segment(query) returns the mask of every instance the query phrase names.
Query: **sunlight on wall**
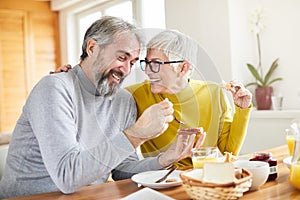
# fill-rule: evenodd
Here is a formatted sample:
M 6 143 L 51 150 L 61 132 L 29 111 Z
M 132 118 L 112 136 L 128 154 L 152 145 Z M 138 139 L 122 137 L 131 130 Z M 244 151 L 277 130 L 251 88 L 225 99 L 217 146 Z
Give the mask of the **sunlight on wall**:
M 133 14 L 132 3 L 131 1 L 127 1 L 122 3 L 121 3 L 110 7 L 105 10 L 105 15 L 109 15 L 118 17 L 122 17 L 125 21 L 127 21 L 131 23 L 133 22 Z
M 142 24 L 143 28 L 159 28 L 163 29 L 166 27 L 165 20 L 165 4 L 164 0 L 153 0 L 149 1 L 145 0 L 143 1 L 142 10 Z

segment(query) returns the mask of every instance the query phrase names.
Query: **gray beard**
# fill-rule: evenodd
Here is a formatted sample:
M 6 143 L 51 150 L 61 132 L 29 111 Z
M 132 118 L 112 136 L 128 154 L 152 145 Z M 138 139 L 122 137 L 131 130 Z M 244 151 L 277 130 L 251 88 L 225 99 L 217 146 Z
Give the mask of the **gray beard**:
M 101 54 L 103 52 L 103 48 L 99 53 L 97 57 L 97 61 L 95 61 L 93 69 L 95 73 L 95 78 L 97 85 L 96 84 L 96 89 L 100 96 L 107 97 L 113 96 L 117 91 L 120 87 L 121 83 L 123 82 L 124 78 L 121 79 L 119 84 L 115 83 L 113 83 L 110 85 L 109 86 L 108 79 L 110 75 L 111 75 L 113 71 L 112 70 L 110 71 L 105 75 L 104 74 L 104 70 L 99 72 L 99 70 L 97 73 L 98 67 L 99 66 L 106 66 L 106 65 L 103 60 L 104 60 Z
M 108 78 L 111 73 L 110 71 L 108 74 L 104 76 L 100 75 L 98 76 L 98 81 L 99 79 L 97 86 L 97 90 L 100 96 L 107 97 L 113 96 L 118 90 L 119 89 L 122 82 L 123 82 L 123 78 L 120 82 L 120 84 L 114 83 L 113 83 L 110 85 L 109 86 L 108 79 Z M 100 76 L 100 79 L 99 77 Z

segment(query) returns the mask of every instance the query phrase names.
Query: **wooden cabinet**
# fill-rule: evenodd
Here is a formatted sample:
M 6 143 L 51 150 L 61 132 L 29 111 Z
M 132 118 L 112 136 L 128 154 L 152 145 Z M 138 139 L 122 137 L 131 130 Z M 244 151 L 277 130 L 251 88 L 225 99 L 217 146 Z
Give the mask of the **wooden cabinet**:
M 49 71 L 60 65 L 60 60 L 58 30 L 58 20 L 57 13 L 50 10 L 49 2 L 41 2 L 26 0 L 12 0 L 8 1 L 0 0 L 0 132 L 12 132 L 15 125 L 21 113 L 22 108 L 29 93 L 33 87 L 41 78 L 49 73 Z

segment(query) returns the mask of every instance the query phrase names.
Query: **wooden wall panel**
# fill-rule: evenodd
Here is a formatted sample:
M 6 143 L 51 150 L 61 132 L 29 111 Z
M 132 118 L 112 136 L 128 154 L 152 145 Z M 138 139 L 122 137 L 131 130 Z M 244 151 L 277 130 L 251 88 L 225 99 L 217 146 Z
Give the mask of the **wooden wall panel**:
M 1 59 L 0 68 L 1 74 L 0 80 L 1 84 L 0 99 L 0 119 L 1 121 L 0 132 L 4 132 L 9 131 L 14 127 L 15 123 L 21 112 L 22 106 L 24 105 L 24 101 L 27 95 L 26 67 L 25 56 L 25 26 L 26 16 L 24 12 L 20 11 L 0 10 L 0 33 Z
M 15 125 L 21 113 L 24 104 L 29 93 L 33 87 L 42 77 L 46 75 L 57 66 L 61 66 L 60 59 L 58 28 L 58 13 L 50 11 L 50 3 L 31 0 L 0 0 L 0 132 L 12 132 Z
M 59 47 L 56 47 L 55 38 L 56 40 L 58 34 L 57 29 L 54 29 L 55 25 L 55 19 L 56 15 L 52 13 L 30 13 L 29 17 L 30 19 L 30 28 L 32 36 L 34 39 L 32 42 L 32 54 L 30 57 L 34 58 L 30 66 L 35 70 L 30 70 L 30 79 L 29 90 L 31 90 L 34 85 L 39 81 L 41 77 L 45 76 L 47 74 L 56 67 L 57 63 L 56 62 L 56 49 Z

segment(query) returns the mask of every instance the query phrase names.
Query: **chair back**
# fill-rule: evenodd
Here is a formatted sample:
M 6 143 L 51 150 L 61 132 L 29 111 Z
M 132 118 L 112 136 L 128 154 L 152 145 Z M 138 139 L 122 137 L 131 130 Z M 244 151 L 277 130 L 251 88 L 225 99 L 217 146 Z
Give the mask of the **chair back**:
M 2 174 L 3 174 L 6 161 L 8 151 L 8 147 L 9 145 L 7 144 L 5 145 L 0 145 L 0 179 L 1 181 Z

